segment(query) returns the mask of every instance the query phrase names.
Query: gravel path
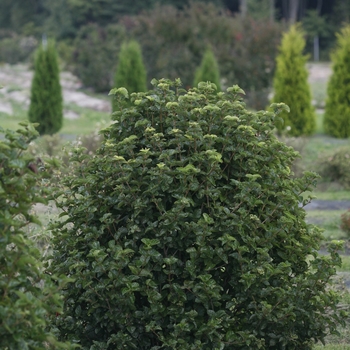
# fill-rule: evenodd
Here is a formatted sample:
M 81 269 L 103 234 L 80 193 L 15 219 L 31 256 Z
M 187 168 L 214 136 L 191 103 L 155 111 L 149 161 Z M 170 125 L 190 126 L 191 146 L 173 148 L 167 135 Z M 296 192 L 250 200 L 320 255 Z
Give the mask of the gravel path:
M 308 204 L 303 208 L 308 211 L 311 210 L 343 210 L 350 209 L 350 200 L 319 200 L 315 199 L 310 203 Z
M 0 66 L 0 86 L 4 87 L 0 91 L 0 111 L 9 115 L 13 114 L 13 103 L 19 103 L 24 109 L 28 108 L 30 100 L 30 89 L 33 73 L 29 68 L 28 65 L 23 64 L 13 65 L 4 64 Z M 71 104 L 81 107 L 94 110 L 111 113 L 111 104 L 109 100 L 96 98 L 97 97 L 90 96 L 81 91 L 82 85 L 77 77 L 68 72 L 60 72 L 60 80 L 63 92 L 64 108 L 64 117 L 67 119 L 75 119 L 79 118 L 79 114 L 69 109 Z

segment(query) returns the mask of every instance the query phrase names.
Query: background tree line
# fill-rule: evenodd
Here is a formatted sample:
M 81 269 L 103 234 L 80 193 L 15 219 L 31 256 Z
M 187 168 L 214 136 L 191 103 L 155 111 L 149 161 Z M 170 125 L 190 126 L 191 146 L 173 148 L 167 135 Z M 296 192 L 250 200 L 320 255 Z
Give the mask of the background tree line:
M 313 53 L 315 58 L 329 59 L 329 53 L 341 24 L 349 20 L 350 12 L 350 4 L 342 0 L 330 2 L 315 1 L 267 0 L 200 0 L 196 1 L 182 0 L 138 0 L 134 1 L 92 0 L 88 2 L 81 0 L 31 0 L 24 3 L 18 0 L 0 0 L 0 62 L 15 63 L 29 58 L 44 33 L 58 42 L 58 50 L 62 63 L 79 77 L 85 86 L 101 92 L 108 91 L 113 85 L 113 77 L 120 49 L 123 41 L 133 39 L 140 43 L 147 72 L 147 79 L 166 77 L 172 79 L 180 77 L 187 88 L 192 85 L 196 68 L 200 63 L 206 48 L 210 45 L 218 62 L 224 87 L 237 83 L 247 92 L 249 104 L 256 108 L 265 108 L 267 101 L 267 96 L 271 86 L 278 46 L 282 33 L 291 22 L 302 21 L 307 38 L 306 52 Z

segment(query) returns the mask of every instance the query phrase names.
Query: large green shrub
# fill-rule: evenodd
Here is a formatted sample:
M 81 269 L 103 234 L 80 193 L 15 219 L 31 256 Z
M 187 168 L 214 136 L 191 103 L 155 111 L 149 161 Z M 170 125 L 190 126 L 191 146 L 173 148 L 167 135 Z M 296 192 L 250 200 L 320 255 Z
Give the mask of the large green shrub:
M 308 135 L 314 132 L 316 125 L 316 118 L 314 110 L 311 103 L 311 94 L 308 82 L 308 73 L 306 67 L 307 56 L 302 55 L 305 45 L 305 40 L 302 32 L 298 26 L 294 25 L 284 35 L 281 43 L 279 55 L 277 57 L 277 64 L 274 79 L 274 93 L 273 102 L 280 102 L 282 101 L 290 107 L 290 113 L 284 112 L 281 115 L 283 121 L 276 124 L 279 131 L 289 130 L 289 134 L 293 136 Z
M 145 92 L 147 89 L 146 72 L 142 57 L 141 47 L 134 39 L 129 42 L 124 42 L 121 47 L 117 69 L 115 74 L 114 83 L 114 87 L 125 87 L 129 93 L 138 92 Z M 117 108 L 113 102 L 113 109 Z
M 337 36 L 337 48 L 332 56 L 333 66 L 333 72 L 328 84 L 326 105 L 324 119 L 324 129 L 329 135 L 340 138 L 346 138 L 350 136 L 350 87 L 349 83 L 350 77 L 350 24 L 342 29 L 340 33 Z
M 53 134 L 57 132 L 61 129 L 63 122 L 63 103 L 62 92 L 60 82 L 58 61 L 56 52 L 54 42 L 50 41 L 45 44 L 42 44 L 37 50 L 35 58 L 34 74 L 31 89 L 30 104 L 28 113 L 29 121 L 35 123 L 39 123 L 38 130 L 41 135 L 46 134 Z
M 226 93 L 217 93 L 212 83 L 200 83 L 198 88 L 187 91 L 179 89 L 180 81 L 154 80 L 154 91 L 132 95 L 133 106 L 114 113 L 115 123 L 103 131 L 105 139 L 97 157 L 75 155 L 78 166 L 77 172 L 63 181 L 68 190 L 57 195 L 58 206 L 62 208 L 62 221 L 55 224 L 54 254 L 51 268 L 54 273 L 68 275 L 75 280 L 64 290 L 65 308 L 57 323 L 62 339 L 78 339 L 83 349 L 283 349 L 311 349 L 313 342 L 322 338 L 329 332 L 334 332 L 341 317 L 336 308 L 338 297 L 328 284 L 341 260 L 335 250 L 340 245 L 332 244 L 330 256 L 318 256 L 321 236 L 317 228 L 305 222 L 302 193 L 314 186 L 316 175 L 308 172 L 303 178 L 293 178 L 289 168 L 297 154 L 274 136 L 274 114 L 263 111 L 255 113 L 247 111 L 239 96 L 242 91 L 237 85 L 229 88 Z M 128 94 L 123 87 L 110 92 L 122 100 Z
M 42 195 L 46 195 L 42 180 L 44 172 L 39 168 L 43 165 L 27 152 L 28 145 L 38 134 L 30 123 L 17 131 L 4 130 L 0 128 L 1 135 L 0 140 L 0 295 L 0 348 L 6 350 L 26 349 L 31 350 L 60 349 L 70 349 L 70 345 L 58 343 L 53 334 L 47 330 L 47 317 L 61 311 L 62 301 L 58 294 L 58 286 L 53 283 L 49 275 L 44 273 L 41 261 L 41 254 L 29 238 L 30 226 L 38 223 L 38 219 L 32 212 L 33 204 L 46 202 Z
M 195 88 L 200 82 L 207 81 L 214 83 L 217 86 L 218 90 L 221 90 L 220 77 L 219 67 L 213 52 L 211 48 L 208 47 L 202 59 L 201 65 L 197 69 L 195 73 L 194 82 Z

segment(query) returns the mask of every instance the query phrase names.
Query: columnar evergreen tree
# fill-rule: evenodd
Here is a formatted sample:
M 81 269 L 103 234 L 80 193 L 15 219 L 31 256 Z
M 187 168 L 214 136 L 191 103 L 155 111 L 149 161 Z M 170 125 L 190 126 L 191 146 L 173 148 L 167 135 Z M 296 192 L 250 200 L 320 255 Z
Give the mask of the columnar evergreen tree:
M 195 73 L 194 84 L 195 88 L 199 82 L 205 82 L 209 81 L 215 84 L 220 92 L 221 88 L 220 81 L 220 74 L 218 64 L 212 49 L 208 47 L 205 52 L 200 65 Z
M 143 62 L 142 55 L 141 47 L 134 39 L 129 42 L 124 42 L 121 47 L 121 50 L 119 56 L 119 60 L 116 72 L 115 77 L 114 83 L 115 87 L 123 87 L 127 89 L 129 93 L 138 92 L 145 92 L 147 88 L 146 75 L 146 70 Z M 113 103 L 113 109 L 116 110 L 115 101 Z
M 337 34 L 337 48 L 332 56 L 333 66 L 333 73 L 329 81 L 327 90 L 328 96 L 326 101 L 326 105 L 324 119 L 324 129 L 329 135 L 340 138 L 346 138 L 350 136 L 350 66 L 350 24 L 342 29 L 340 33 Z
M 311 103 L 311 94 L 309 85 L 307 79 L 309 75 L 305 66 L 307 60 L 307 56 L 303 55 L 303 50 L 305 46 L 305 42 L 302 31 L 298 25 L 293 25 L 288 32 L 283 35 L 282 41 L 279 54 L 276 59 L 277 63 L 274 79 L 274 93 L 273 102 L 285 102 L 290 108 L 290 113 L 284 112 L 281 115 L 283 121 L 276 123 L 276 127 L 280 131 L 289 129 L 289 134 L 294 136 L 307 135 L 312 134 L 315 129 L 316 123 L 316 118 L 314 110 Z
M 29 121 L 34 123 L 39 123 L 38 130 L 41 135 L 46 134 L 52 135 L 61 129 L 63 122 L 63 104 L 62 91 L 59 78 L 59 71 L 58 60 L 54 42 L 48 41 L 47 43 L 43 43 L 38 49 L 36 53 L 35 60 L 34 74 L 32 82 L 29 112 L 28 113 Z

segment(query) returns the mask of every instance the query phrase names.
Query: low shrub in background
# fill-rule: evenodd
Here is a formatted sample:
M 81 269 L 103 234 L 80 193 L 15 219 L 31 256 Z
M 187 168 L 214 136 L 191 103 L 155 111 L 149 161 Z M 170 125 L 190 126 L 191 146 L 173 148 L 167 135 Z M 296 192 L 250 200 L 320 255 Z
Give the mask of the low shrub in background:
M 324 154 L 320 160 L 320 164 L 319 173 L 328 180 L 332 182 L 337 182 L 342 185 L 346 189 L 350 189 L 350 147 L 346 146 L 338 148 L 335 152 Z
M 32 224 L 39 224 L 38 218 L 32 214 L 32 206 L 37 203 L 45 203 L 44 196 L 48 195 L 42 180 L 45 174 L 42 168 L 43 164 L 37 160 L 26 151 L 31 140 L 39 135 L 31 124 L 25 124 L 17 132 L 0 129 L 2 136 L 0 140 L 0 295 L 0 349 L 35 349 L 39 350 L 52 349 L 72 349 L 68 343 L 59 343 L 53 333 L 49 330 L 48 317 L 61 312 L 62 303 L 58 291 L 62 281 L 46 274 L 41 263 L 41 254 L 29 238 L 28 227 Z
M 93 158 L 76 150 L 70 160 L 77 163 L 76 170 L 62 180 L 66 190 L 55 193 L 58 207 L 62 209 L 61 220 L 53 224 L 54 250 L 49 273 L 68 275 L 74 280 L 63 290 L 64 312 L 54 319 L 62 340 L 75 339 L 85 349 L 248 349 L 311 349 L 315 342 L 334 332 L 344 316 L 337 308 L 338 294 L 331 289 L 330 281 L 341 261 L 337 251 L 340 243 L 331 243 L 329 256 L 320 256 L 318 252 L 322 236 L 317 228 L 305 222 L 302 193 L 312 188 L 318 176 L 307 172 L 303 177 L 293 178 L 289 169 L 297 154 L 274 136 L 275 113 L 263 111 L 255 113 L 246 110 L 240 96 L 244 92 L 237 86 L 230 87 L 226 93 L 216 91 L 214 83 L 202 83 L 187 92 L 181 89 L 181 81 L 153 80 L 154 91 L 131 94 L 132 106 L 113 113 L 114 123 L 103 131 L 104 139 L 97 155 Z M 110 92 L 122 101 L 128 96 L 126 89 L 118 88 Z M 274 105 L 277 114 L 285 105 Z
M 350 208 L 348 211 L 341 215 L 341 224 L 340 228 L 348 235 L 346 236 L 350 236 Z
M 28 62 L 32 54 L 38 45 L 37 41 L 34 37 L 30 36 L 21 36 L 13 32 L 6 30 L 2 29 L 0 32 L 0 63 L 16 64 L 22 62 Z

